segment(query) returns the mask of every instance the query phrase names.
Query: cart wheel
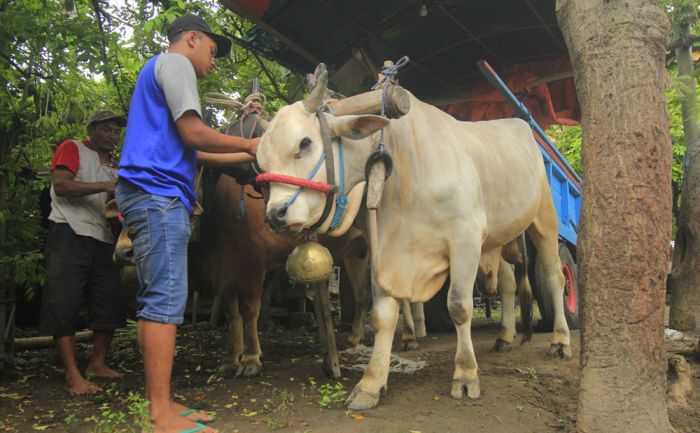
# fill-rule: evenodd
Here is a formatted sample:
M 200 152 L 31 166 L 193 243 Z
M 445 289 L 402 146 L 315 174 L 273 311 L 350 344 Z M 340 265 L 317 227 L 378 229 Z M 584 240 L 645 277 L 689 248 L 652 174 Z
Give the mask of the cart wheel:
M 579 329 L 579 298 L 580 294 L 577 276 L 577 266 L 568 248 L 564 243 L 559 243 L 559 254 L 562 264 L 562 270 L 565 279 L 564 298 L 564 311 L 567 322 L 570 329 Z
M 579 328 L 579 299 L 580 295 L 577 279 L 577 266 L 568 248 L 564 243 L 559 243 L 559 254 L 562 265 L 562 270 L 565 279 L 564 296 L 564 312 L 569 328 L 573 330 Z M 554 309 L 552 305 L 552 301 L 547 291 L 544 274 L 539 258 L 536 259 L 535 285 L 536 284 L 535 296 L 537 300 L 540 313 L 542 320 L 537 324 L 538 331 L 551 332 L 553 328 L 554 316 Z

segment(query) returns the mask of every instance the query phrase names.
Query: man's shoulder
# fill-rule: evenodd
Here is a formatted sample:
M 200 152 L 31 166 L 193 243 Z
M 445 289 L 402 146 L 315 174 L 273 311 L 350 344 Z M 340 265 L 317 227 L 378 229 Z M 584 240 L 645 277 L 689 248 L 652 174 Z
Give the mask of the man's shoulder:
M 66 139 L 59 144 L 55 149 L 54 153 L 54 157 L 58 156 L 73 155 L 78 155 L 79 153 L 78 143 L 80 143 L 80 141 L 72 139 Z
M 158 55 L 155 61 L 155 65 L 156 69 L 183 68 L 181 67 L 189 68 L 193 68 L 191 61 L 185 56 L 179 53 L 168 52 Z

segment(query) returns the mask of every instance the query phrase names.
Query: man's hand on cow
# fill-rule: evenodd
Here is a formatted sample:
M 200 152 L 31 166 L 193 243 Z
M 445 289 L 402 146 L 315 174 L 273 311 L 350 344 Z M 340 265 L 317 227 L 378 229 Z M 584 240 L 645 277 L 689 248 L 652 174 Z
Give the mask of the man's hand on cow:
M 247 153 L 251 155 L 252 156 L 256 156 L 257 151 L 259 143 L 261 138 L 260 137 L 256 137 L 248 140 L 249 144 L 249 149 L 248 147 Z
M 115 191 L 116 183 L 116 179 L 111 181 L 103 182 L 103 190 L 111 195 L 113 195 Z

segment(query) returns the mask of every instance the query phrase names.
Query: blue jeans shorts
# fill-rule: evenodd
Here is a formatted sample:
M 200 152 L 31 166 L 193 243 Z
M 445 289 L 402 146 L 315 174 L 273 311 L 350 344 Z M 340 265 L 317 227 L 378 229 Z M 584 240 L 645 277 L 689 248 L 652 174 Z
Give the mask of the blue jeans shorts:
M 168 324 L 182 324 L 187 301 L 188 289 L 187 256 L 188 244 L 191 233 L 189 213 L 180 199 L 176 197 L 166 197 L 148 193 L 133 184 L 122 179 L 117 184 L 115 195 L 118 206 L 125 221 L 125 226 L 133 243 L 133 249 L 140 289 L 137 296 L 138 308 L 136 316 L 143 319 Z

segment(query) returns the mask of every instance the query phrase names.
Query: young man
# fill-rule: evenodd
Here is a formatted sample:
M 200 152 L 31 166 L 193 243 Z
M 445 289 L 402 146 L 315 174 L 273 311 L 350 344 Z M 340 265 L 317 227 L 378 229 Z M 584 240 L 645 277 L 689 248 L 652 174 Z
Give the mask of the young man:
M 176 336 L 176 325 L 182 324 L 187 298 L 187 249 L 190 232 L 189 216 L 195 207 L 194 176 L 196 164 L 222 165 L 252 161 L 259 139 L 252 140 L 224 135 L 208 127 L 202 122 L 196 80 L 207 77 L 214 67 L 214 58 L 224 56 L 230 51 L 231 41 L 214 33 L 200 17 L 187 15 L 175 20 L 168 30 L 169 51 L 149 60 L 140 72 L 132 99 L 124 147 L 120 163 L 116 197 L 121 212 L 132 235 L 134 252 L 141 289 L 138 295 L 137 334 L 143 355 L 146 381 L 145 396 L 150 403 L 150 418 L 156 433 L 189 432 L 217 433 L 201 423 L 213 420 L 206 413 L 195 411 L 172 401 L 170 387 Z
M 65 371 L 65 388 L 72 395 L 97 393 L 102 389 L 84 378 L 78 369 L 75 352 L 75 334 L 82 300 L 86 300 L 89 308 L 89 328 L 94 331 L 93 350 L 86 371 L 87 375 L 111 378 L 121 377 L 121 374 L 107 366 L 105 360 L 115 329 L 125 325 L 125 300 L 121 289 L 118 269 L 112 260 L 114 239 L 108 223 L 101 213 L 110 193 L 114 192 L 116 175 L 111 152 L 119 140 L 126 119 L 109 110 L 92 113 L 87 122 L 88 140 L 67 140 L 59 145 L 52 160 L 51 210 L 49 231 L 46 249 L 46 283 L 42 297 L 41 332 L 53 336 Z

